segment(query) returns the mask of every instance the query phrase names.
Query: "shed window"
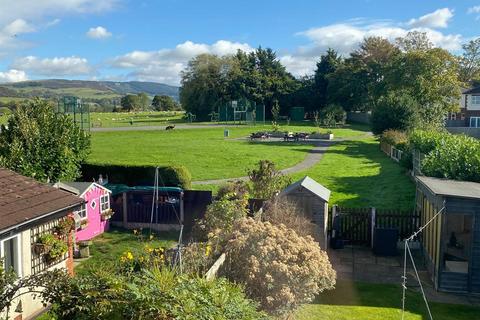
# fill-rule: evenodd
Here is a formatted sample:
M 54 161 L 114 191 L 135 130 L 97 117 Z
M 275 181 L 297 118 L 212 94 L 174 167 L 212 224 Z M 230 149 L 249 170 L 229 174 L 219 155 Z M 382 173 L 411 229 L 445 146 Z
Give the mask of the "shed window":
M 446 232 L 444 235 L 444 270 L 448 272 L 463 273 L 468 273 L 468 266 L 470 258 L 470 250 L 472 242 L 472 233 L 473 219 L 472 215 L 456 214 L 449 213 L 446 217 Z
M 470 98 L 473 98 L 471 99 L 472 101 L 472 105 L 480 105 L 480 95 L 474 95 Z
M 13 270 L 17 276 L 21 276 L 21 258 L 20 239 L 19 235 L 17 235 L 0 242 L 0 256 L 3 260 L 4 270 Z
M 109 195 L 108 193 L 106 194 L 101 196 L 100 198 L 101 210 L 102 212 L 109 209 L 110 207 Z
M 77 213 L 81 219 L 85 219 L 87 218 L 87 214 L 86 205 L 84 202 L 81 207 L 79 211 L 77 211 Z

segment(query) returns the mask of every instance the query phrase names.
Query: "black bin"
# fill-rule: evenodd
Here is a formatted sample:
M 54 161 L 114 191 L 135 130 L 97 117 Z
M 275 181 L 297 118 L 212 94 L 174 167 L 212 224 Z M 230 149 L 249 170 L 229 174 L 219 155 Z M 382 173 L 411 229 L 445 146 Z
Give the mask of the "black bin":
M 373 251 L 375 255 L 382 256 L 393 256 L 397 255 L 397 243 L 399 231 L 395 228 L 375 228 L 373 246 Z

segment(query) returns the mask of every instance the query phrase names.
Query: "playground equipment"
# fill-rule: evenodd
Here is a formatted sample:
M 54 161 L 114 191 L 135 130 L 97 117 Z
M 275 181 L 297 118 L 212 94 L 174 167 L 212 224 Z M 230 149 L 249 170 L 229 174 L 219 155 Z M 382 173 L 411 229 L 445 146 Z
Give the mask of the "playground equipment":
M 80 98 L 73 96 L 64 96 L 63 99 L 58 102 L 57 112 L 66 114 L 72 117 L 75 123 L 83 130 L 90 131 L 90 121 L 89 106 L 88 104 L 84 104 Z
M 234 100 L 222 106 L 219 106 L 218 111 L 215 115 L 215 119 L 218 119 L 218 122 L 224 122 L 226 123 L 233 122 L 233 124 L 250 124 L 254 125 L 258 122 L 265 123 L 265 105 L 256 104 L 254 101 L 250 101 L 246 99 L 241 99 L 239 100 Z M 213 122 L 213 116 L 212 119 Z

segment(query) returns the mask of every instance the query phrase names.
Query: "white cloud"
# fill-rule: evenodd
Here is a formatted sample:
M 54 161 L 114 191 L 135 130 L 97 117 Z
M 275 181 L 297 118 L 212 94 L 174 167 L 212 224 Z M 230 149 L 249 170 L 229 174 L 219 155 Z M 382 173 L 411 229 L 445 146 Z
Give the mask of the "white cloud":
M 447 8 L 437 9 L 437 10 L 433 12 L 420 17 L 417 19 L 411 19 L 408 23 L 409 26 L 413 28 L 447 28 L 449 20 L 453 17 L 453 10 Z
M 189 60 L 198 55 L 204 53 L 209 53 L 219 55 L 235 54 L 240 49 L 248 52 L 254 49 L 245 43 L 232 42 L 224 40 L 220 40 L 210 45 L 188 41 L 177 45 L 174 49 L 161 49 L 157 51 L 134 51 L 121 56 L 115 57 L 111 62 L 111 66 L 115 68 L 132 69 L 128 77 L 143 81 L 155 81 L 178 85 L 180 80 L 180 73 L 186 66 Z
M 468 14 L 476 13 L 480 13 L 480 5 L 476 6 L 471 7 L 467 10 Z
M 110 32 L 105 28 L 101 26 L 98 26 L 94 28 L 90 28 L 88 32 L 86 34 L 89 38 L 96 39 L 104 39 L 108 38 L 112 36 L 112 33 Z
M 4 72 L 0 72 L 0 83 L 11 82 L 16 82 L 28 80 L 28 78 L 25 72 L 21 70 L 11 69 L 9 70 Z
M 469 8 L 467 11 L 468 14 L 479 14 L 476 16 L 476 20 L 480 20 L 480 5 L 476 6 L 474 6 Z
M 88 75 L 93 73 L 94 71 L 93 67 L 88 63 L 87 59 L 74 56 L 68 57 L 63 57 L 47 58 L 41 59 L 34 56 L 29 56 L 17 59 L 12 63 L 12 68 L 25 70 L 33 74 L 40 76 L 54 77 L 59 76 L 67 76 Z

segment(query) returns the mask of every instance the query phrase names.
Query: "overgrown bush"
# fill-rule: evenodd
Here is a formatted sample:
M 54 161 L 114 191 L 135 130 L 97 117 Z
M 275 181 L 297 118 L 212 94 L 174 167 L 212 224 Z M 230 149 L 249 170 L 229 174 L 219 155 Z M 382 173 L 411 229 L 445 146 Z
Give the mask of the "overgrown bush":
M 329 127 L 333 127 L 339 124 L 341 125 L 345 124 L 347 115 L 346 116 L 346 112 L 341 106 L 333 104 L 328 105 L 328 106 L 321 110 L 320 115 L 320 116 L 322 120 L 322 124 Z
M 244 284 L 247 295 L 259 302 L 262 308 L 270 313 L 279 315 L 288 313 L 301 304 L 311 301 L 317 293 L 334 288 L 336 275 L 331 265 L 326 254 L 311 237 L 301 237 L 294 231 L 282 225 L 274 225 L 268 222 L 255 221 L 249 217 L 236 222 L 225 248 L 227 258 L 221 272 L 228 278 L 236 282 Z
M 373 134 L 380 134 L 387 130 L 391 129 L 403 131 L 407 131 L 413 129 L 417 123 L 417 118 L 416 111 L 418 108 L 417 102 L 411 97 L 405 94 L 392 94 L 380 98 L 376 106 L 373 110 L 371 120 Z
M 294 202 L 290 201 L 285 197 L 275 197 L 275 198 L 265 203 L 263 209 L 262 220 L 267 221 L 275 225 L 282 224 L 295 231 L 301 237 L 311 236 L 316 239 L 316 234 L 315 230 L 319 227 L 316 224 L 312 223 L 310 218 L 305 216 L 302 210 Z
M 191 179 L 192 181 L 191 175 L 187 168 L 183 166 L 170 166 L 172 167 L 167 167 L 161 172 L 161 176 L 163 180 L 168 181 L 168 185 L 165 183 L 168 186 L 173 186 L 180 187 L 184 189 L 191 189 Z

